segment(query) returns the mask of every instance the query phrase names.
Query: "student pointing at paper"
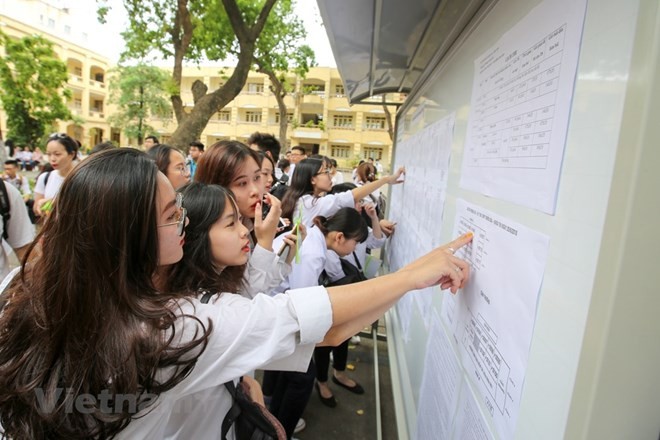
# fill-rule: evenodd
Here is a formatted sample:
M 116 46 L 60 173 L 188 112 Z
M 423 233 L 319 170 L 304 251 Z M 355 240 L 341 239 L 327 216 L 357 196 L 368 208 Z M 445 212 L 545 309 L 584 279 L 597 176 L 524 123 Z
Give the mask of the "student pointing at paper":
M 120 438 L 160 439 L 215 438 L 230 403 L 219 390 L 223 384 L 274 361 L 299 369 L 316 344 L 337 344 L 377 318 L 408 291 L 438 285 L 455 293 L 469 278 L 469 264 L 450 253 L 472 240 L 466 235 L 425 255 L 395 273 L 349 286 L 295 289 L 277 296 L 257 295 L 253 300 L 226 291 L 205 305 L 194 290 L 173 292 L 167 287 L 171 266 L 182 260 L 187 214 L 169 181 L 141 151 L 125 148 L 100 152 L 81 163 L 64 181 L 52 214 L 26 256 L 24 265 L 4 293 L 6 301 L 0 317 L 0 432 L 10 438 Z M 219 247 L 236 256 L 246 243 L 238 239 L 245 231 L 237 228 L 231 245 Z M 71 260 L 95 261 L 83 270 L 71 270 Z M 186 412 L 185 402 L 204 402 L 203 411 Z

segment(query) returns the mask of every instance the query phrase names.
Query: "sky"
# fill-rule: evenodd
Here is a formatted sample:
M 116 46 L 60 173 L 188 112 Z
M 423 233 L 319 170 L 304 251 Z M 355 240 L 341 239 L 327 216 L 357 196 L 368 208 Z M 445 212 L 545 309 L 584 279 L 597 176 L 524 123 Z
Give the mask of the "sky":
M 322 67 L 336 67 L 336 63 L 321 19 L 316 1 L 312 0 L 297 0 L 295 4 L 295 10 L 302 19 L 307 31 L 307 44 L 315 51 L 317 64 Z M 121 0 L 108 0 L 107 2 L 112 8 L 108 16 L 108 23 L 104 26 L 102 32 L 90 33 L 91 37 L 95 39 L 94 50 L 116 62 L 123 47 L 123 41 L 120 34 L 127 26 L 128 20 L 124 9 Z M 79 4 L 96 4 L 89 2 L 72 2 L 77 8 Z M 90 11 L 95 15 L 95 8 Z

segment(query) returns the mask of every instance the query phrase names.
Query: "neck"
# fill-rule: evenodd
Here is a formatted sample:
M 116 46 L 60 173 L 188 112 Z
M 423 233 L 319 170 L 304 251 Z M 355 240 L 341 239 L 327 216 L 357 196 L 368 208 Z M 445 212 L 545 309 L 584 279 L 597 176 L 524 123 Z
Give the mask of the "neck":
M 66 177 L 70 172 L 73 168 L 73 164 L 71 163 L 66 167 L 62 168 L 59 170 L 58 170 L 60 175 L 63 177 Z
M 167 281 L 171 267 L 171 264 L 166 266 L 158 266 L 155 273 L 152 278 L 153 283 L 155 288 L 160 292 L 166 291 L 167 285 Z

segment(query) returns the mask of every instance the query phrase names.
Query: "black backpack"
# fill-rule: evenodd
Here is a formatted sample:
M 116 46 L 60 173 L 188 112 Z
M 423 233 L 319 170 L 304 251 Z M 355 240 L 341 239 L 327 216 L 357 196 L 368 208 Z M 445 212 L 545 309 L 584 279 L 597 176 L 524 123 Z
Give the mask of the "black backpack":
M 366 276 L 364 274 L 358 258 L 353 251 L 353 256 L 357 265 L 357 267 L 344 259 L 340 258 L 341 265 L 345 276 L 335 281 L 330 281 L 329 277 L 325 270 L 321 274 L 319 280 L 319 285 L 326 287 L 338 286 L 356 283 L 367 280 Z
M 6 241 L 8 238 L 8 223 L 11 217 L 10 212 L 11 207 L 10 204 L 8 192 L 4 180 L 0 186 L 0 215 L 2 216 L 3 228 L 3 237 Z

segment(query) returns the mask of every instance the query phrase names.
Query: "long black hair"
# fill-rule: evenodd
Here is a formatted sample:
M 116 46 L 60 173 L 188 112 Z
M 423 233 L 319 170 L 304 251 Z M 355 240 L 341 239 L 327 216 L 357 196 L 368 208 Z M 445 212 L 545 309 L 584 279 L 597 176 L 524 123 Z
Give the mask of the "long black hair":
M 317 175 L 324 163 L 323 160 L 315 158 L 308 158 L 301 161 L 295 166 L 290 185 L 286 192 L 282 201 L 282 217 L 292 219 L 297 202 L 303 195 L 314 193 L 314 188 L 312 184 L 312 178 Z
M 100 152 L 83 161 L 64 180 L 50 217 L 24 257 L 21 271 L 5 292 L 8 302 L 0 316 L 0 420 L 6 436 L 17 439 L 84 438 L 111 438 L 126 427 L 139 410 L 144 409 L 161 393 L 171 389 L 189 374 L 206 345 L 212 328 L 193 316 L 185 315 L 197 327 L 191 340 L 182 342 L 174 324 L 182 314 L 176 305 L 177 295 L 157 290 L 153 280 L 159 264 L 159 247 L 157 221 L 158 170 L 152 160 L 137 150 L 122 148 Z M 77 399 L 86 395 L 96 397 L 108 393 L 114 406 L 109 413 L 103 399 L 87 402 L 85 411 L 70 411 Z M 118 397 L 133 396 L 133 404 Z
M 184 258 L 174 266 L 169 278 L 170 282 L 169 290 L 180 292 L 195 292 L 199 289 L 203 289 L 220 292 L 239 292 L 244 286 L 243 276 L 246 265 L 227 267 L 223 270 L 213 264 L 213 257 L 211 243 L 209 237 L 209 232 L 214 223 L 222 216 L 228 203 L 232 205 L 237 219 L 239 215 L 234 197 L 231 191 L 219 185 L 195 182 L 188 184 L 181 188 L 180 192 L 183 196 L 183 203 L 190 221 L 186 229 L 184 249 Z

